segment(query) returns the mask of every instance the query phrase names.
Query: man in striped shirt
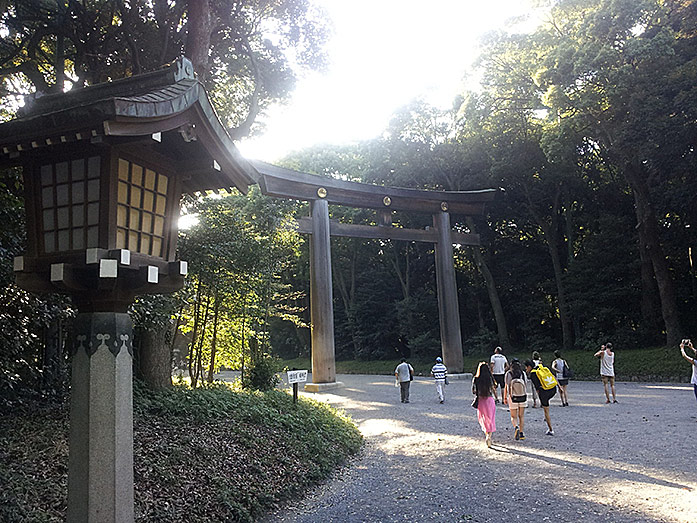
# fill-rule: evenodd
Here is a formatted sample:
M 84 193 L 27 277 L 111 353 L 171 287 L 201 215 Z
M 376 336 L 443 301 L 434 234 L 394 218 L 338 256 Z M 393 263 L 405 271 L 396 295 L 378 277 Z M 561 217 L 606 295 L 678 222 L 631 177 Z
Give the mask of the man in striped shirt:
M 442 362 L 442 358 L 437 356 L 436 360 L 436 364 L 431 368 L 431 374 L 435 379 L 437 393 L 441 404 L 444 403 L 444 386 L 446 382 L 447 372 L 446 366 Z

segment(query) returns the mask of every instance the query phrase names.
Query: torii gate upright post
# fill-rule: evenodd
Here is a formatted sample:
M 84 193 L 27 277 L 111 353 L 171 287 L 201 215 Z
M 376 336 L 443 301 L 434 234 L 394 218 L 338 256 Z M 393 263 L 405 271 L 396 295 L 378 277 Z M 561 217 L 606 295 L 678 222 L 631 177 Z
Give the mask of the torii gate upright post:
M 306 384 L 306 390 L 310 390 L 312 385 L 334 383 L 336 382 L 333 307 L 333 297 L 331 263 L 330 236 L 330 225 L 328 207 L 328 202 L 323 199 L 311 201 L 312 231 L 310 238 L 310 290 L 312 357 L 312 370 L 313 384 Z
M 453 249 L 450 220 L 448 211 L 432 215 L 438 239 L 435 248 L 435 259 L 437 292 L 439 312 L 441 344 L 444 363 L 451 373 L 461 373 L 464 366 L 456 279 L 454 266 Z

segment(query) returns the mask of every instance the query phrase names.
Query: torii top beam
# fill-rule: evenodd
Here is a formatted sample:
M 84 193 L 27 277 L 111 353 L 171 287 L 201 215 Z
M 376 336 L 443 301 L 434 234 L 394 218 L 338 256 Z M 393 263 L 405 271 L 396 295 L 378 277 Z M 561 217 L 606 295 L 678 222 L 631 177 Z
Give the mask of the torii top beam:
M 497 193 L 497 189 L 489 189 L 473 191 L 431 191 L 403 188 L 386 187 L 356 182 L 339 180 L 301 172 L 279 167 L 261 161 L 250 161 L 260 175 L 259 183 L 263 193 L 272 196 L 296 199 L 305 201 L 323 199 L 329 203 L 354 207 L 367 208 L 385 211 L 392 210 L 432 213 L 447 212 L 465 215 L 483 215 L 485 203 L 492 201 Z

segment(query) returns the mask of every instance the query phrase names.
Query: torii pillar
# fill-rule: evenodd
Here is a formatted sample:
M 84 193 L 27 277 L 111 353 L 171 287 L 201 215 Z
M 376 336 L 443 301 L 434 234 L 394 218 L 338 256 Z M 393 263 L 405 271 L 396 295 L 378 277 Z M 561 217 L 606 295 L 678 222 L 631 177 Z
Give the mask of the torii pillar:
M 435 246 L 435 258 L 437 293 L 439 310 L 440 330 L 443 362 L 452 374 L 462 373 L 464 364 L 456 280 L 453 258 L 453 248 L 449 212 L 442 212 L 433 215 L 433 221 L 437 234 L 437 242 Z
M 312 383 L 305 383 L 305 390 L 311 392 L 323 392 L 343 385 L 336 381 L 335 360 L 332 277 L 331 266 L 330 229 L 328 203 L 325 199 L 311 200 L 312 232 L 310 239 L 310 298 L 311 320 L 312 368 Z

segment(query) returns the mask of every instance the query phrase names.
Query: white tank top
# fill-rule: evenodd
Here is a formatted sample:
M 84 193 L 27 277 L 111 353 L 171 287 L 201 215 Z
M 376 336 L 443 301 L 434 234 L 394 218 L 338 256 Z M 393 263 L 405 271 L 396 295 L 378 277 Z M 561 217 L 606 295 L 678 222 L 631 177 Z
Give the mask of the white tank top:
M 614 368 L 614 351 L 612 354 L 608 354 L 607 351 L 603 351 L 600 364 L 600 376 L 608 376 L 615 377 Z

